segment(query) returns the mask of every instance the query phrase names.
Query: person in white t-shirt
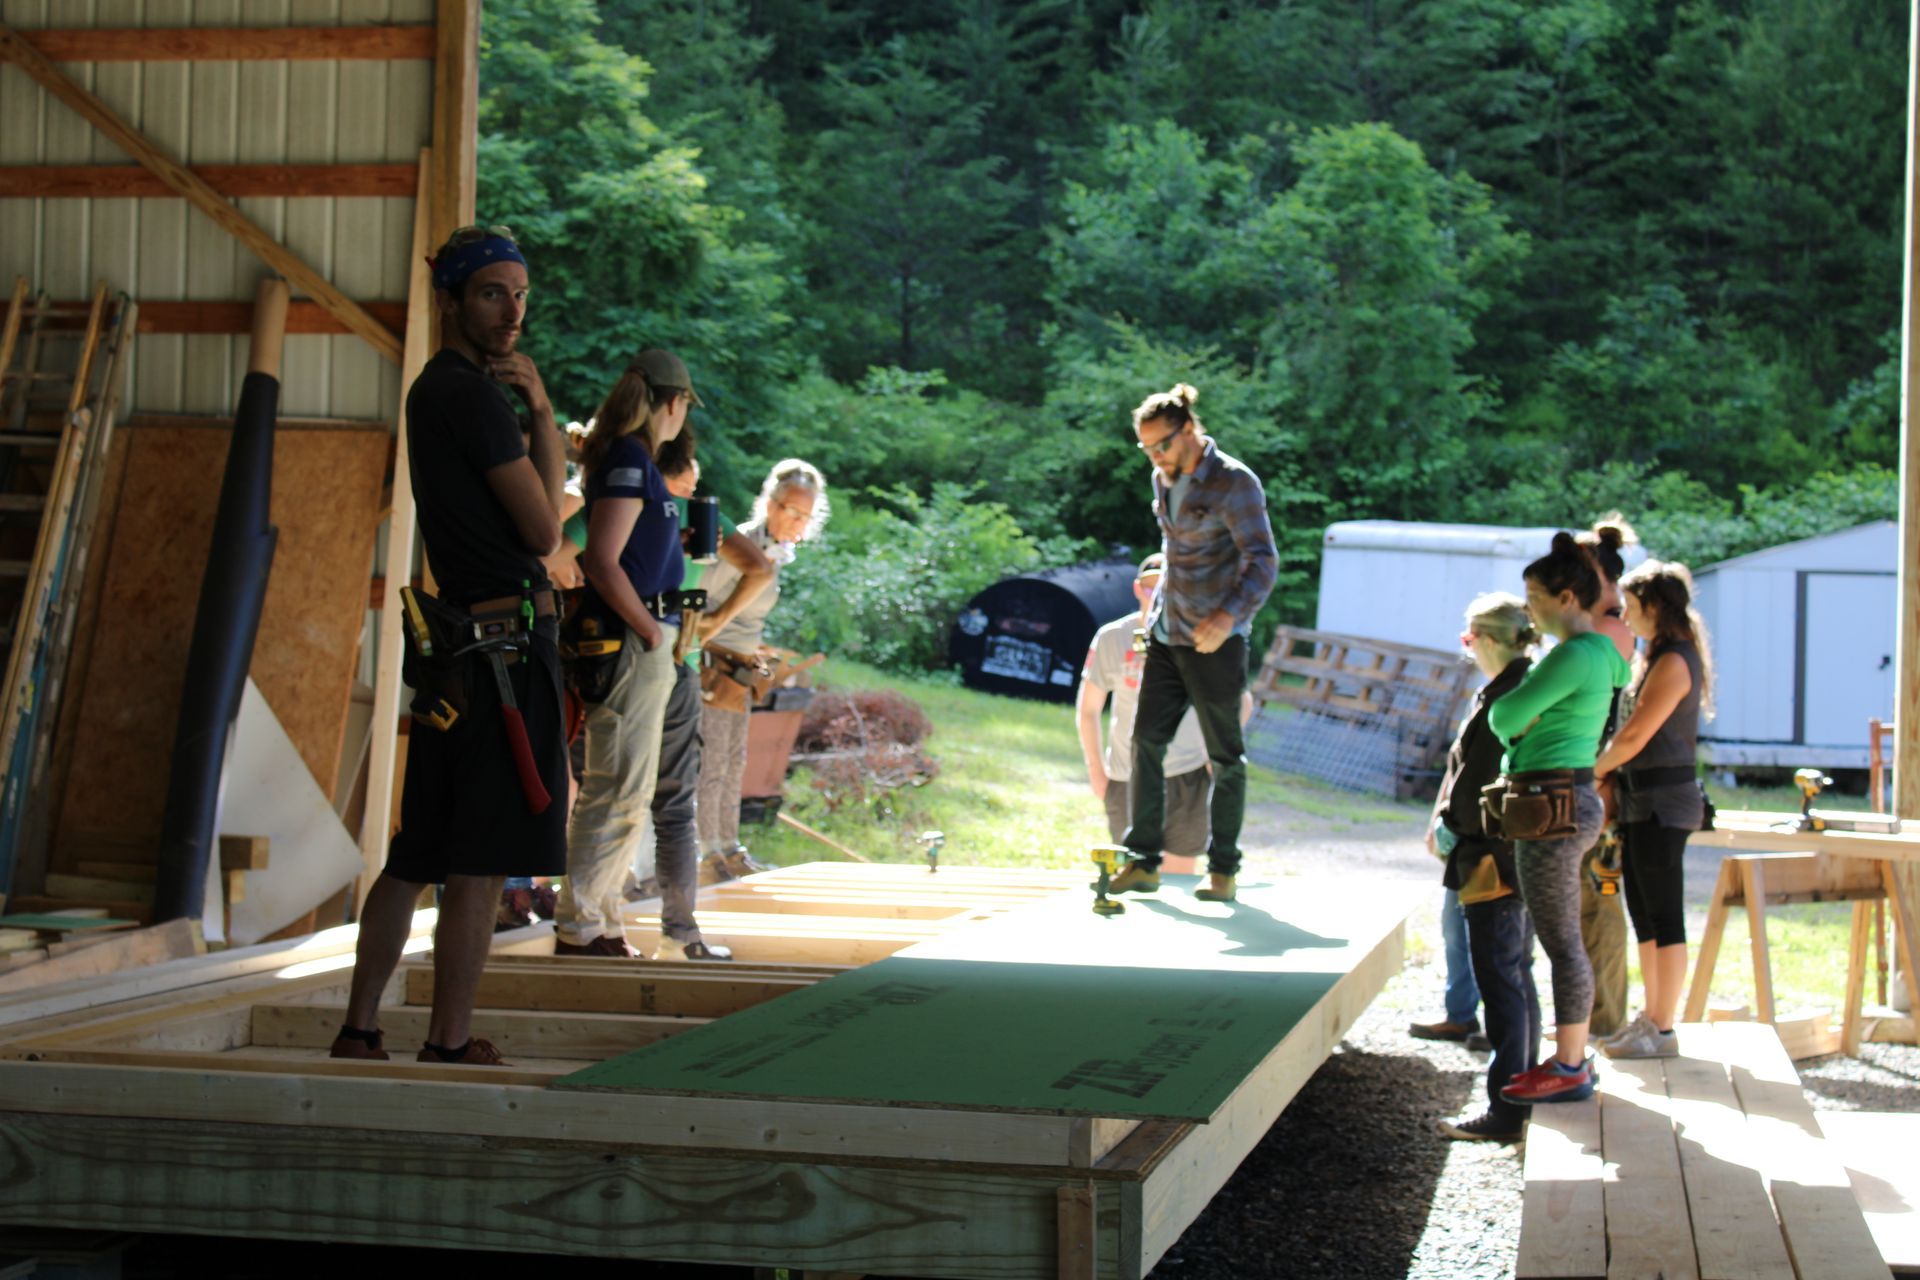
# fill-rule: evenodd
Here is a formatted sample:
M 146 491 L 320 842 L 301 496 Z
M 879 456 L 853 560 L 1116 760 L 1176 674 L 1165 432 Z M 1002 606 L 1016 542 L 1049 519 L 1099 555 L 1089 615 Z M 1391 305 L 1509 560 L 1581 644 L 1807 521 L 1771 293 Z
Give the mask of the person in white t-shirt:
M 1132 587 L 1141 610 L 1111 622 L 1097 632 L 1087 655 L 1077 700 L 1077 726 L 1093 794 L 1104 802 L 1111 838 L 1117 844 L 1131 821 L 1129 783 L 1132 773 L 1133 729 L 1145 656 L 1134 648 L 1134 633 L 1145 625 L 1147 607 L 1164 569 L 1164 557 L 1157 552 L 1142 561 Z M 1167 819 L 1162 870 L 1178 874 L 1191 874 L 1208 845 L 1211 783 L 1206 750 L 1195 712 L 1190 708 L 1180 722 L 1166 756 Z M 1099 712 L 1110 694 L 1112 699 L 1105 750 L 1100 743 Z

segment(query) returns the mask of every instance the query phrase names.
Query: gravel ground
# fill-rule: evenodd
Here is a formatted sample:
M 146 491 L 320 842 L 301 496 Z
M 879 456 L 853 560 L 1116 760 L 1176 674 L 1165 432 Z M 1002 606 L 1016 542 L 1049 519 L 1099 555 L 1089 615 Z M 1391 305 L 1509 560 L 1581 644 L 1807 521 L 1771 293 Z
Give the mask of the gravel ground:
M 1354 825 L 1257 805 L 1249 813 L 1247 874 L 1360 874 L 1425 881 L 1434 885 L 1433 903 L 1410 922 L 1409 961 L 1152 1274 L 1171 1280 L 1284 1277 L 1290 1280 L 1369 1280 L 1399 1276 L 1464 1280 L 1511 1276 L 1515 1263 L 1523 1179 L 1519 1148 L 1450 1142 L 1437 1134 L 1436 1121 L 1482 1105 L 1486 1057 L 1452 1044 L 1413 1040 L 1406 1024 L 1438 1016 L 1440 990 L 1437 865 L 1404 824 Z M 1826 1110 L 1920 1110 L 1920 1048 L 1867 1044 L 1859 1060 L 1837 1055 L 1798 1063 L 1810 1104 Z M 1717 868 L 1718 850 L 1688 859 L 1688 901 L 1702 919 Z M 1544 960 L 1537 974 L 1543 993 L 1548 990 Z

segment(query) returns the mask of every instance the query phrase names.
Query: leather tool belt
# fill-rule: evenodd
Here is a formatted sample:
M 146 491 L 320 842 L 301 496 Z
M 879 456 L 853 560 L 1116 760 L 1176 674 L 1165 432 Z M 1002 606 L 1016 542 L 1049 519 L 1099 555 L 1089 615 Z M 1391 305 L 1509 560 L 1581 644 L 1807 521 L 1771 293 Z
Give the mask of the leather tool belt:
M 1533 771 L 1505 776 L 1481 790 L 1480 801 L 1486 830 L 1510 841 L 1541 841 L 1565 838 L 1576 832 L 1575 803 L 1577 788 L 1593 781 L 1591 768 Z
M 707 642 L 702 649 L 701 689 L 704 702 L 721 710 L 746 713 L 770 691 L 773 681 L 772 664 L 756 656 L 741 653 Z
M 508 596 L 472 603 L 466 606 L 467 612 L 476 617 L 511 613 L 523 616 L 523 605 L 530 600 L 536 617 L 556 617 L 556 598 L 553 590 L 544 588 L 521 595 Z

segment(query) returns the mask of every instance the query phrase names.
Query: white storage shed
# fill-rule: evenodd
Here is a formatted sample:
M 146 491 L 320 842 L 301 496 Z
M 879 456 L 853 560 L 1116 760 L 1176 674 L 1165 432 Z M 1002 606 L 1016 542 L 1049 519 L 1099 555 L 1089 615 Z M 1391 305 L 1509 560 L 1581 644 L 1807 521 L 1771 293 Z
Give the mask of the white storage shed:
M 1523 568 L 1548 550 L 1556 527 L 1521 527 L 1370 520 L 1333 523 L 1324 533 L 1317 630 L 1451 651 L 1458 649 L 1465 607 L 1479 594 L 1499 590 L 1523 595 Z M 1626 557 L 1630 565 L 1645 557 L 1640 548 L 1632 547 Z
M 1712 636 L 1716 669 L 1716 717 L 1703 728 L 1702 755 L 1711 763 L 1723 766 L 1866 768 L 1870 718 L 1894 718 L 1898 542 L 1896 524 L 1888 520 L 1794 542 L 1708 566 L 1695 575 L 1697 603 Z

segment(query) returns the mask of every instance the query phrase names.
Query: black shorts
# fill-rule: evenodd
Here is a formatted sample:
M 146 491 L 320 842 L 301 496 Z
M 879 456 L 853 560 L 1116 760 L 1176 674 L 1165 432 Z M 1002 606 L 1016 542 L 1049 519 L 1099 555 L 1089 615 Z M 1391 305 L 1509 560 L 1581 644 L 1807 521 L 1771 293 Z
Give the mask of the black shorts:
M 465 677 L 468 709 L 449 730 L 441 731 L 415 720 L 410 724 L 400 829 L 392 839 L 385 872 L 413 883 L 444 883 L 449 874 L 484 876 L 556 876 L 565 874 L 568 770 L 557 636 L 550 619 L 541 619 L 526 658 L 506 668 L 525 723 L 535 763 L 550 796 L 546 809 L 537 815 L 529 808 L 506 734 L 506 724 L 490 660 L 469 661 Z

